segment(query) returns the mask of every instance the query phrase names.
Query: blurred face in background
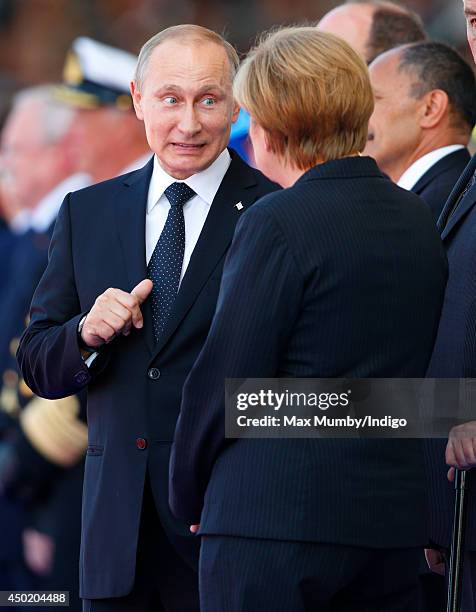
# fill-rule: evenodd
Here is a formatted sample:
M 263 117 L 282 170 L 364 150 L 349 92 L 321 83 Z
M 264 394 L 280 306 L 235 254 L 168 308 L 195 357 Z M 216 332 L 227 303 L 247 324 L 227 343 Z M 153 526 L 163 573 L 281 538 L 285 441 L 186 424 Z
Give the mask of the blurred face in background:
M 374 111 L 369 122 L 368 141 L 364 153 L 375 158 L 380 168 L 396 182 L 409 165 L 408 161 L 418 146 L 421 138 L 420 118 L 426 107 L 425 101 L 411 96 L 411 87 L 414 81 L 413 76 L 405 71 L 399 72 L 400 53 L 396 51 L 391 51 L 381 55 L 371 64 L 369 69 L 371 82 L 374 93 L 375 103 Z
M 354 48 L 361 56 L 367 62 L 367 44 L 372 23 L 374 8 L 365 4 L 361 5 L 348 5 L 340 6 L 332 10 L 323 17 L 317 26 L 318 29 L 338 36 L 344 40 Z
M 143 83 L 133 83 L 131 89 L 137 117 L 144 121 L 149 146 L 154 151 L 162 168 L 173 177 L 182 180 L 209 167 L 227 146 L 232 122 L 236 121 L 239 110 L 233 99 L 230 63 L 224 48 L 212 41 L 194 42 L 185 40 L 169 39 L 159 44 L 153 51 L 149 59 Z
M 476 62 L 476 0 L 464 0 L 464 8 L 467 26 L 467 34 L 468 42 L 470 46 L 474 61 Z
M 61 142 L 49 142 L 45 135 L 42 123 L 42 104 L 36 100 L 29 100 L 24 102 L 11 112 L 8 117 L 2 132 L 0 158 L 1 180 L 0 185 L 2 202 L 6 218 L 12 218 L 19 210 L 34 208 L 40 199 L 44 196 L 69 173 L 70 160 L 67 152 L 61 150 Z

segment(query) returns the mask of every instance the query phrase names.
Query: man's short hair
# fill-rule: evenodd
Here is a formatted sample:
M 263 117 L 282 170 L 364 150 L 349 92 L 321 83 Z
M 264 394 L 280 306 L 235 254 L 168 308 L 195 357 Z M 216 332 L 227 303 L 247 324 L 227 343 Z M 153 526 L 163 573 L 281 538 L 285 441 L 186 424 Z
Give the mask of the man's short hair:
M 148 64 L 151 56 L 155 48 L 167 40 L 176 40 L 194 43 L 212 42 L 222 47 L 225 51 L 229 60 L 231 81 L 233 79 L 238 69 L 239 63 L 239 58 L 237 52 L 234 47 L 219 34 L 209 29 L 193 24 L 182 24 L 165 29 L 156 34 L 145 43 L 142 48 L 139 55 L 134 79 L 139 90 L 142 88 Z
M 347 4 L 364 4 L 376 7 L 372 17 L 372 21 L 366 46 L 368 63 L 372 61 L 380 54 L 397 46 L 426 40 L 427 36 L 421 17 L 415 12 L 397 2 L 386 0 L 347 0 Z
M 45 145 L 50 144 L 55 144 L 61 140 L 66 134 L 70 128 L 75 118 L 75 109 L 72 107 L 59 101 L 55 95 L 55 86 L 46 84 L 29 87 L 18 91 L 13 98 L 12 105 L 12 112 L 16 111 L 25 105 L 36 102 L 38 110 L 38 121 L 39 131 Z
M 413 97 L 420 98 L 430 91 L 437 89 L 445 91 L 448 96 L 454 127 L 471 132 L 476 122 L 476 80 L 473 70 L 457 51 L 445 44 L 437 42 L 423 42 L 402 47 L 399 64 L 399 70 L 407 72 L 415 76 L 415 81 L 410 92 Z
M 259 45 L 250 52 L 240 68 L 235 81 L 235 97 L 267 133 L 269 143 L 273 151 L 284 158 L 291 166 L 306 170 L 318 163 L 356 153 L 364 149 L 367 138 L 368 122 L 374 107 L 373 95 L 367 68 L 362 58 L 344 41 L 338 37 L 311 27 L 295 27 L 281 29 L 264 35 Z

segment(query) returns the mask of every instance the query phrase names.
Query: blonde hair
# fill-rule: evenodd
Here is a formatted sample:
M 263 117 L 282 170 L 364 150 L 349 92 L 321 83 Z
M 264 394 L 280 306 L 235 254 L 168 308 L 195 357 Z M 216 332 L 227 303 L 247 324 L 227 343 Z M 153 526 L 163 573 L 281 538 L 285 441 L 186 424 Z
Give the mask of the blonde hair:
M 184 24 L 170 27 L 156 34 L 145 43 L 140 51 L 134 77 L 137 86 L 140 90 L 144 82 L 145 75 L 150 58 L 155 48 L 167 40 L 177 40 L 195 43 L 212 42 L 222 47 L 226 51 L 230 66 L 230 77 L 232 82 L 239 67 L 239 58 L 237 52 L 233 46 L 217 33 L 204 27 L 192 24 Z
M 373 94 L 366 65 L 357 53 L 340 38 L 312 27 L 293 27 L 278 30 L 264 35 L 259 44 L 249 53 L 239 70 L 235 80 L 234 93 L 237 100 L 266 132 L 271 150 L 284 158 L 287 163 L 305 171 L 318 163 L 357 153 L 363 149 L 367 141 L 368 122 L 374 107 Z

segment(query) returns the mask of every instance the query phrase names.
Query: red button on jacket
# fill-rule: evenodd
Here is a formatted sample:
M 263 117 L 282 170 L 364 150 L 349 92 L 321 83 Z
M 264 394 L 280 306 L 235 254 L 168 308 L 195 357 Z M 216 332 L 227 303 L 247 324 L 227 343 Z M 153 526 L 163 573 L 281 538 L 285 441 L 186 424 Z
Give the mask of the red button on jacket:
M 136 446 L 139 450 L 143 450 L 146 449 L 147 445 L 147 440 L 143 438 L 137 438 L 136 441 Z

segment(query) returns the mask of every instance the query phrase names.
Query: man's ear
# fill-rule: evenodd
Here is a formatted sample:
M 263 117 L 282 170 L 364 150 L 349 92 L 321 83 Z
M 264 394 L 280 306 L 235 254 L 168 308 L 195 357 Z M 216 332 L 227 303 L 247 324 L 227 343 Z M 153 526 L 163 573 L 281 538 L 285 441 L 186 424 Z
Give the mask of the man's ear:
M 143 114 L 141 106 L 141 101 L 142 97 L 140 92 L 135 81 L 131 81 L 130 86 L 130 90 L 136 115 L 139 120 L 143 120 Z
M 420 119 L 420 126 L 423 128 L 432 128 L 438 125 L 449 112 L 449 101 L 448 94 L 444 91 L 440 89 L 436 89 L 429 92 L 423 97 L 422 101 L 424 104 L 422 111 L 422 115 Z
M 235 100 L 232 113 L 232 123 L 235 123 L 237 120 L 241 109 L 237 102 Z

